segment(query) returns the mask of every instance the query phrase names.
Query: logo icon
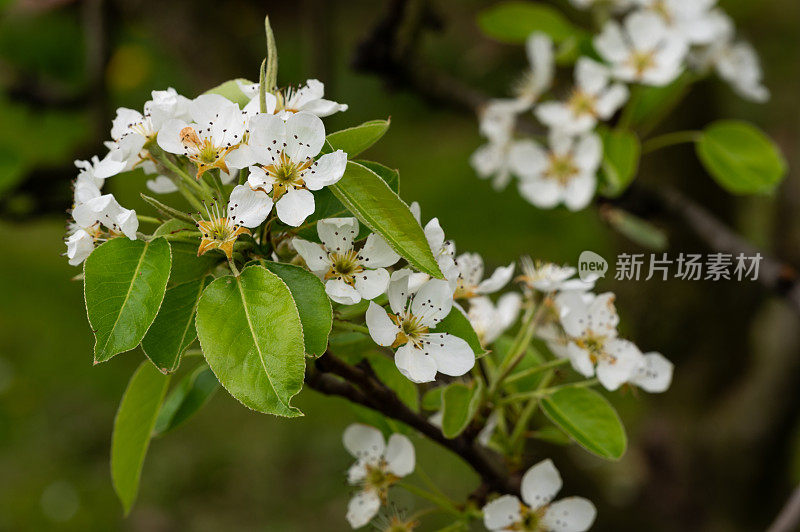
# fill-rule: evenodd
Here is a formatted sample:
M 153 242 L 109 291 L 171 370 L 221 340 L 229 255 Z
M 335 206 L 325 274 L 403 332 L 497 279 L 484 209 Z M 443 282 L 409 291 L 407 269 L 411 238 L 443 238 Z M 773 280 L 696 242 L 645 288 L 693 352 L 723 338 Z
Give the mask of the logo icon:
M 592 251 L 586 250 L 581 253 L 578 260 L 578 274 L 580 279 L 585 282 L 593 282 L 604 276 L 608 270 L 608 263 L 602 256 Z

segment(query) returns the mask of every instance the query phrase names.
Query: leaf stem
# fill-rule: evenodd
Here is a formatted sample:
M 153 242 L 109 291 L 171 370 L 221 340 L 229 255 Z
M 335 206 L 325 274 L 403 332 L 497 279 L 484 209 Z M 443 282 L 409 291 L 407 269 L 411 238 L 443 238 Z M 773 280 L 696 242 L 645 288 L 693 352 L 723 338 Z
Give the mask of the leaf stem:
M 461 515 L 461 513 L 449 500 L 410 483 L 401 481 L 396 484 L 398 486 L 403 488 L 413 494 L 419 497 L 427 500 L 438 506 L 449 513 L 457 515 Z
M 157 225 L 162 223 L 162 220 L 159 219 L 154 217 L 143 215 L 141 215 L 137 214 L 137 219 L 138 219 L 140 223 L 148 223 L 157 224 Z
M 335 329 L 342 330 L 342 331 L 359 332 L 369 334 L 369 330 L 368 327 L 362 325 L 356 324 L 338 319 L 334 319 L 333 325 Z
M 508 396 L 503 399 L 501 403 L 510 403 L 526 399 L 533 398 L 539 399 L 540 398 L 546 397 L 560 390 L 568 388 L 578 388 L 591 387 L 599 383 L 598 379 L 593 378 L 582 381 L 579 381 L 542 389 L 514 394 Z
M 668 147 L 680 144 L 697 142 L 702 137 L 702 132 L 691 130 L 673 132 L 658 136 L 644 142 L 642 146 L 642 153 L 646 154 Z
M 505 379 L 505 384 L 509 384 L 528 377 L 569 363 L 569 358 L 558 358 L 520 372 L 514 374 Z

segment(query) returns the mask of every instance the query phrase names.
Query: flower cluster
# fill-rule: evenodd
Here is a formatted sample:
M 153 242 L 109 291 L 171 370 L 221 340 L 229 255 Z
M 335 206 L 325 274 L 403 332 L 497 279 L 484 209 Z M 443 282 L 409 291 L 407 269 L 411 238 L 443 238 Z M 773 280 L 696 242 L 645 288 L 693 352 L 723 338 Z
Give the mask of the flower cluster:
M 494 186 L 502 190 L 516 175 L 520 194 L 538 208 L 552 208 L 561 204 L 574 211 L 586 208 L 597 190 L 597 176 L 603 157 L 603 144 L 597 129 L 599 124 L 610 121 L 629 99 L 629 85 L 666 86 L 690 70 L 700 77 L 713 69 L 743 97 L 758 102 L 767 101 L 770 92 L 762 84 L 763 74 L 752 46 L 736 39 L 733 21 L 716 4 L 716 0 L 618 0 L 614 1 L 572 0 L 581 9 L 612 5 L 616 18 L 606 21 L 592 42 L 600 61 L 582 55 L 575 63 L 574 86 L 566 97 L 539 101 L 553 86 L 554 59 L 553 44 L 545 34 L 535 33 L 528 38 L 525 47 L 531 67 L 512 88 L 513 98 L 491 100 L 480 113 L 480 133 L 489 141 L 474 152 L 470 162 L 480 178 L 494 178 Z M 514 134 L 518 116 L 529 111 L 547 129 L 546 146 L 531 138 L 520 138 Z

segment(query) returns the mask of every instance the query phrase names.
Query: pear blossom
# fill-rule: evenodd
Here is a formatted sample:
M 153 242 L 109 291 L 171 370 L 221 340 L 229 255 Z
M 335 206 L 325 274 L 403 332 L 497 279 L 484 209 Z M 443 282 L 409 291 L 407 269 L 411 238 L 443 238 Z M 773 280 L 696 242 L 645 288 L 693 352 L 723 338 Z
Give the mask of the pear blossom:
M 517 319 L 521 305 L 522 299 L 520 294 L 513 292 L 502 295 L 495 304 L 487 297 L 483 296 L 472 298 L 469 303 L 469 308 L 467 312 L 467 317 L 481 342 L 485 346 L 490 345 L 506 331 Z
M 588 500 L 581 497 L 568 497 L 552 503 L 563 484 L 560 474 L 550 459 L 546 459 L 529 468 L 522 478 L 521 493 L 524 503 L 512 495 L 504 495 L 488 503 L 482 508 L 485 527 L 491 531 L 507 531 L 518 530 L 548 532 L 583 532 L 590 528 L 596 518 L 596 507 Z
M 371 337 L 378 345 L 396 347 L 395 362 L 401 373 L 413 382 L 418 383 L 434 381 L 437 373 L 453 376 L 465 375 L 475 364 L 475 354 L 465 340 L 447 333 L 431 333 L 431 329 L 449 314 L 453 306 L 452 290 L 446 281 L 437 279 L 428 280 L 412 295 L 408 288 L 408 276 L 394 276 L 388 287 L 389 303 L 392 313 L 388 313 L 383 307 L 371 302 L 366 314 L 366 323 Z
M 231 168 L 249 168 L 248 184 L 236 186 L 232 192 L 230 216 L 246 227 L 257 227 L 266 219 L 275 203 L 278 218 L 283 222 L 294 227 L 301 225 L 315 210 L 315 200 L 312 192 L 336 183 L 343 176 L 347 162 L 347 154 L 340 150 L 315 158 L 320 152 L 325 141 L 325 129 L 320 117 L 307 112 L 301 112 L 285 116 L 286 120 L 276 115 L 260 114 L 250 119 L 250 136 L 248 141 L 230 154 L 228 158 Z
M 601 385 L 611 391 L 615 390 L 635 376 L 644 362 L 643 355 L 633 343 L 617 337 L 617 326 L 619 319 L 613 304 L 614 295 L 610 292 L 598 295 L 575 293 L 564 293 L 560 302 L 563 307 L 561 324 L 568 337 L 566 351 L 572 366 L 576 371 L 587 377 L 596 375 Z
M 354 249 L 354 241 L 359 231 L 358 221 L 354 218 L 332 218 L 321 220 L 317 224 L 317 229 L 322 245 L 297 238 L 292 241 L 293 246 L 306 263 L 309 269 L 324 281 L 326 292 L 333 301 L 348 305 L 359 303 L 363 299 L 371 300 L 385 292 L 389 284 L 390 276 L 386 268 L 395 264 L 401 258 L 384 239 L 374 233 L 369 235 L 364 246 L 359 250 Z
M 570 0 L 574 6 L 580 9 L 587 9 L 599 6 L 610 6 L 614 12 L 619 12 L 631 7 L 633 4 L 634 0 Z
M 272 114 L 285 113 L 308 112 L 320 117 L 326 117 L 336 113 L 348 110 L 348 104 L 341 104 L 324 98 L 324 84 L 317 79 L 308 79 L 303 87 L 289 87 L 281 91 L 272 92 L 266 91 L 267 113 Z M 252 99 L 245 109 L 258 109 L 259 101 L 259 83 L 248 84 L 239 82 L 239 89 Z
M 628 100 L 629 92 L 625 85 L 618 83 L 611 83 L 611 73 L 607 67 L 589 58 L 582 57 L 576 62 L 575 75 L 576 85 L 570 97 L 564 102 L 545 102 L 538 105 L 534 112 L 538 120 L 552 130 L 565 135 L 578 135 L 592 130 L 599 120 L 608 120 Z
M 501 191 L 507 186 L 511 179 L 511 170 L 509 160 L 509 154 L 516 141 L 509 137 L 504 137 L 497 140 L 491 140 L 477 148 L 470 157 L 470 164 L 480 179 L 488 179 L 492 178 L 492 185 L 495 190 Z
M 346 517 L 352 528 L 359 528 L 369 523 L 377 514 L 381 506 L 385 504 L 389 488 L 401 478 L 411 474 L 415 467 L 415 451 L 412 443 L 406 436 L 399 434 L 392 434 L 387 443 L 380 431 L 373 427 L 361 424 L 353 424 L 348 426 L 343 435 L 343 446 L 358 460 L 350 468 L 347 475 L 349 484 L 359 486 L 359 490 L 349 501 Z
M 79 204 L 101 195 L 101 190 L 106 179 L 97 176 L 97 168 L 101 165 L 101 161 L 95 156 L 91 161 L 79 160 L 74 161 L 75 166 L 79 169 L 78 175 L 73 185 L 73 195 L 75 204 Z
M 673 363 L 666 359 L 662 354 L 655 352 L 648 352 L 643 355 L 644 362 L 637 370 L 629 381 L 630 384 L 637 386 L 650 393 L 661 393 L 666 391 L 671 384 L 674 367 Z
M 72 212 L 74 222 L 70 224 L 66 241 L 69 264 L 74 266 L 82 263 L 92 252 L 97 241 L 102 238 L 111 238 L 119 236 L 124 236 L 132 240 L 137 239 L 138 221 L 135 211 L 123 208 L 112 194 L 100 195 L 99 188 L 90 189 L 90 180 L 94 179 L 82 160 L 75 163 L 83 169 L 76 181 L 75 202 Z M 83 185 L 79 191 L 78 185 Z
M 204 255 L 208 251 L 215 249 L 221 250 L 229 260 L 232 259 L 234 245 L 239 236 L 251 233 L 248 229 L 235 222 L 232 218 L 223 216 L 223 212 L 216 202 L 206 206 L 207 219 L 200 219 L 195 223 L 202 236 L 201 242 L 198 249 L 198 256 Z
M 438 218 L 433 218 L 424 226 L 423 231 L 432 253 L 445 279 L 451 284 L 451 288 L 455 291 L 459 271 L 455 263 L 455 243 L 451 240 L 447 240 Z M 405 270 L 409 277 L 409 289 L 412 294 L 426 281 L 431 277 L 424 273 Z M 417 222 L 421 224 L 421 210 L 418 202 L 412 202 L 410 209 Z
M 569 210 L 576 211 L 585 208 L 594 196 L 597 184 L 597 171 L 602 160 L 603 148 L 601 138 L 596 134 L 586 134 L 578 138 L 551 132 L 549 152 L 533 140 L 520 141 L 511 152 L 510 159 L 514 173 L 520 177 L 519 190 L 521 195 L 532 204 L 540 208 L 551 208 L 563 202 Z
M 670 31 L 674 33 L 689 44 L 708 44 L 717 36 L 717 20 L 713 13 L 713 8 L 717 5 L 717 0 L 635 0 L 639 6 L 659 16 Z
M 495 269 L 489 278 L 483 280 L 484 270 L 484 263 L 482 257 L 476 253 L 465 253 L 458 256 L 454 261 L 459 273 L 456 283 L 456 287 L 453 295 L 454 299 L 468 299 L 497 292 L 501 289 L 511 280 L 515 267 L 514 263 Z
M 72 266 L 76 266 L 82 263 L 92 252 L 95 246 L 95 236 L 83 229 L 78 228 L 66 239 L 68 263 Z
M 669 29 L 660 16 L 650 11 L 637 11 L 628 15 L 623 22 L 624 29 L 614 20 L 606 23 L 601 34 L 595 37 L 594 45 L 601 57 L 612 65 L 611 69 L 614 77 L 625 82 L 638 82 L 646 85 L 661 86 L 669 84 L 682 73 L 684 60 L 688 50 L 687 42 L 680 36 Z
M 548 293 L 559 291 L 576 290 L 583 291 L 590 290 L 595 283 L 573 278 L 577 271 L 574 267 L 566 266 L 559 266 L 555 264 L 546 262 L 534 262 L 529 256 L 525 256 L 520 259 L 520 263 L 522 272 L 516 279 L 524 284 L 527 289 Z
M 226 158 L 229 153 L 235 149 L 245 140 L 246 128 L 245 118 L 237 104 L 218 94 L 204 94 L 189 102 L 188 111 L 190 119 L 174 118 L 167 121 L 159 130 L 157 136 L 157 143 L 164 151 L 175 154 L 185 156 L 196 165 L 198 180 L 207 170 L 218 169 L 229 174 Z

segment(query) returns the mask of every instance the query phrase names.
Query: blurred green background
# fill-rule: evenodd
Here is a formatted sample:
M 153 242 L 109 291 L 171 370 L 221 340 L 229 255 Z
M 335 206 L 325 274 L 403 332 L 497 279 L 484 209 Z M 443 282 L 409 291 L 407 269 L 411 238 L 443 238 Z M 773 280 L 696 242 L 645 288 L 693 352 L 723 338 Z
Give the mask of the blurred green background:
M 230 1 L 154 2 L 146 0 L 4 0 L 0 6 L 0 284 L 0 530 L 254 530 L 287 531 L 347 530 L 344 515 L 349 492 L 344 475 L 351 460 L 341 445 L 341 430 L 356 418 L 347 403 L 304 391 L 297 402 L 307 417 L 289 421 L 251 413 L 221 391 L 191 422 L 152 444 L 144 468 L 139 500 L 126 520 L 110 484 L 108 457 L 112 419 L 127 380 L 143 355 L 137 350 L 94 368 L 91 363 L 92 336 L 85 315 L 78 273 L 61 255 L 70 182 L 76 174 L 71 160 L 101 153 L 116 106 L 140 108 L 151 90 L 172 86 L 190 97 L 234 76 L 255 79 L 263 53 L 263 15 L 270 15 L 280 51 L 279 84 L 297 84 L 313 76 L 325 82 L 328 96 L 351 105 L 349 110 L 325 120 L 330 131 L 391 115 L 390 133 L 365 156 L 400 169 L 402 198 L 421 202 L 424 220 L 437 215 L 460 251 L 480 251 L 492 268 L 524 254 L 559 262 L 576 262 L 579 252 L 589 248 L 612 260 L 618 252 L 647 252 L 613 232 L 596 212 L 536 211 L 511 188 L 500 194 L 474 176 L 467 159 L 480 142 L 475 118 L 423 101 L 412 93 L 387 91 L 379 79 L 351 71 L 353 49 L 380 16 L 385 3 L 374 0 Z M 665 396 L 613 394 L 632 441 L 621 463 L 602 463 L 574 447 L 537 446 L 531 456 L 553 456 L 565 478 L 564 495 L 588 495 L 600 507 L 596 530 L 759 530 L 767 525 L 799 478 L 800 332 L 797 314 L 753 283 L 659 282 L 618 283 L 606 278 L 598 287 L 617 291 L 623 333 L 646 350 L 660 350 L 677 364 L 674 386 Z M 743 102 L 719 81 L 703 82 L 663 129 L 696 128 L 720 116 L 753 120 L 779 142 L 792 168 L 797 161 L 800 7 L 796 0 L 721 0 L 762 56 L 773 99 L 763 107 Z M 757 244 L 794 264 L 800 263 L 799 181 L 791 175 L 773 198 L 734 198 L 705 177 L 689 148 L 676 148 L 644 161 L 639 178 L 648 183 L 669 182 L 713 211 Z M 499 97 L 526 62 L 522 48 L 497 44 L 480 35 L 473 18 L 490 1 L 442 0 L 432 4 L 445 25 L 421 38 L 419 53 L 439 68 Z M 418 463 L 449 493 L 460 497 L 474 489 L 477 479 L 455 456 L 418 439 Z M 145 177 L 135 174 L 109 179 L 107 186 L 126 207 L 149 212 L 138 196 Z M 678 223 L 665 217 L 653 220 L 670 236 L 670 253 L 707 251 Z M 400 495 L 396 507 L 413 511 L 415 500 Z

